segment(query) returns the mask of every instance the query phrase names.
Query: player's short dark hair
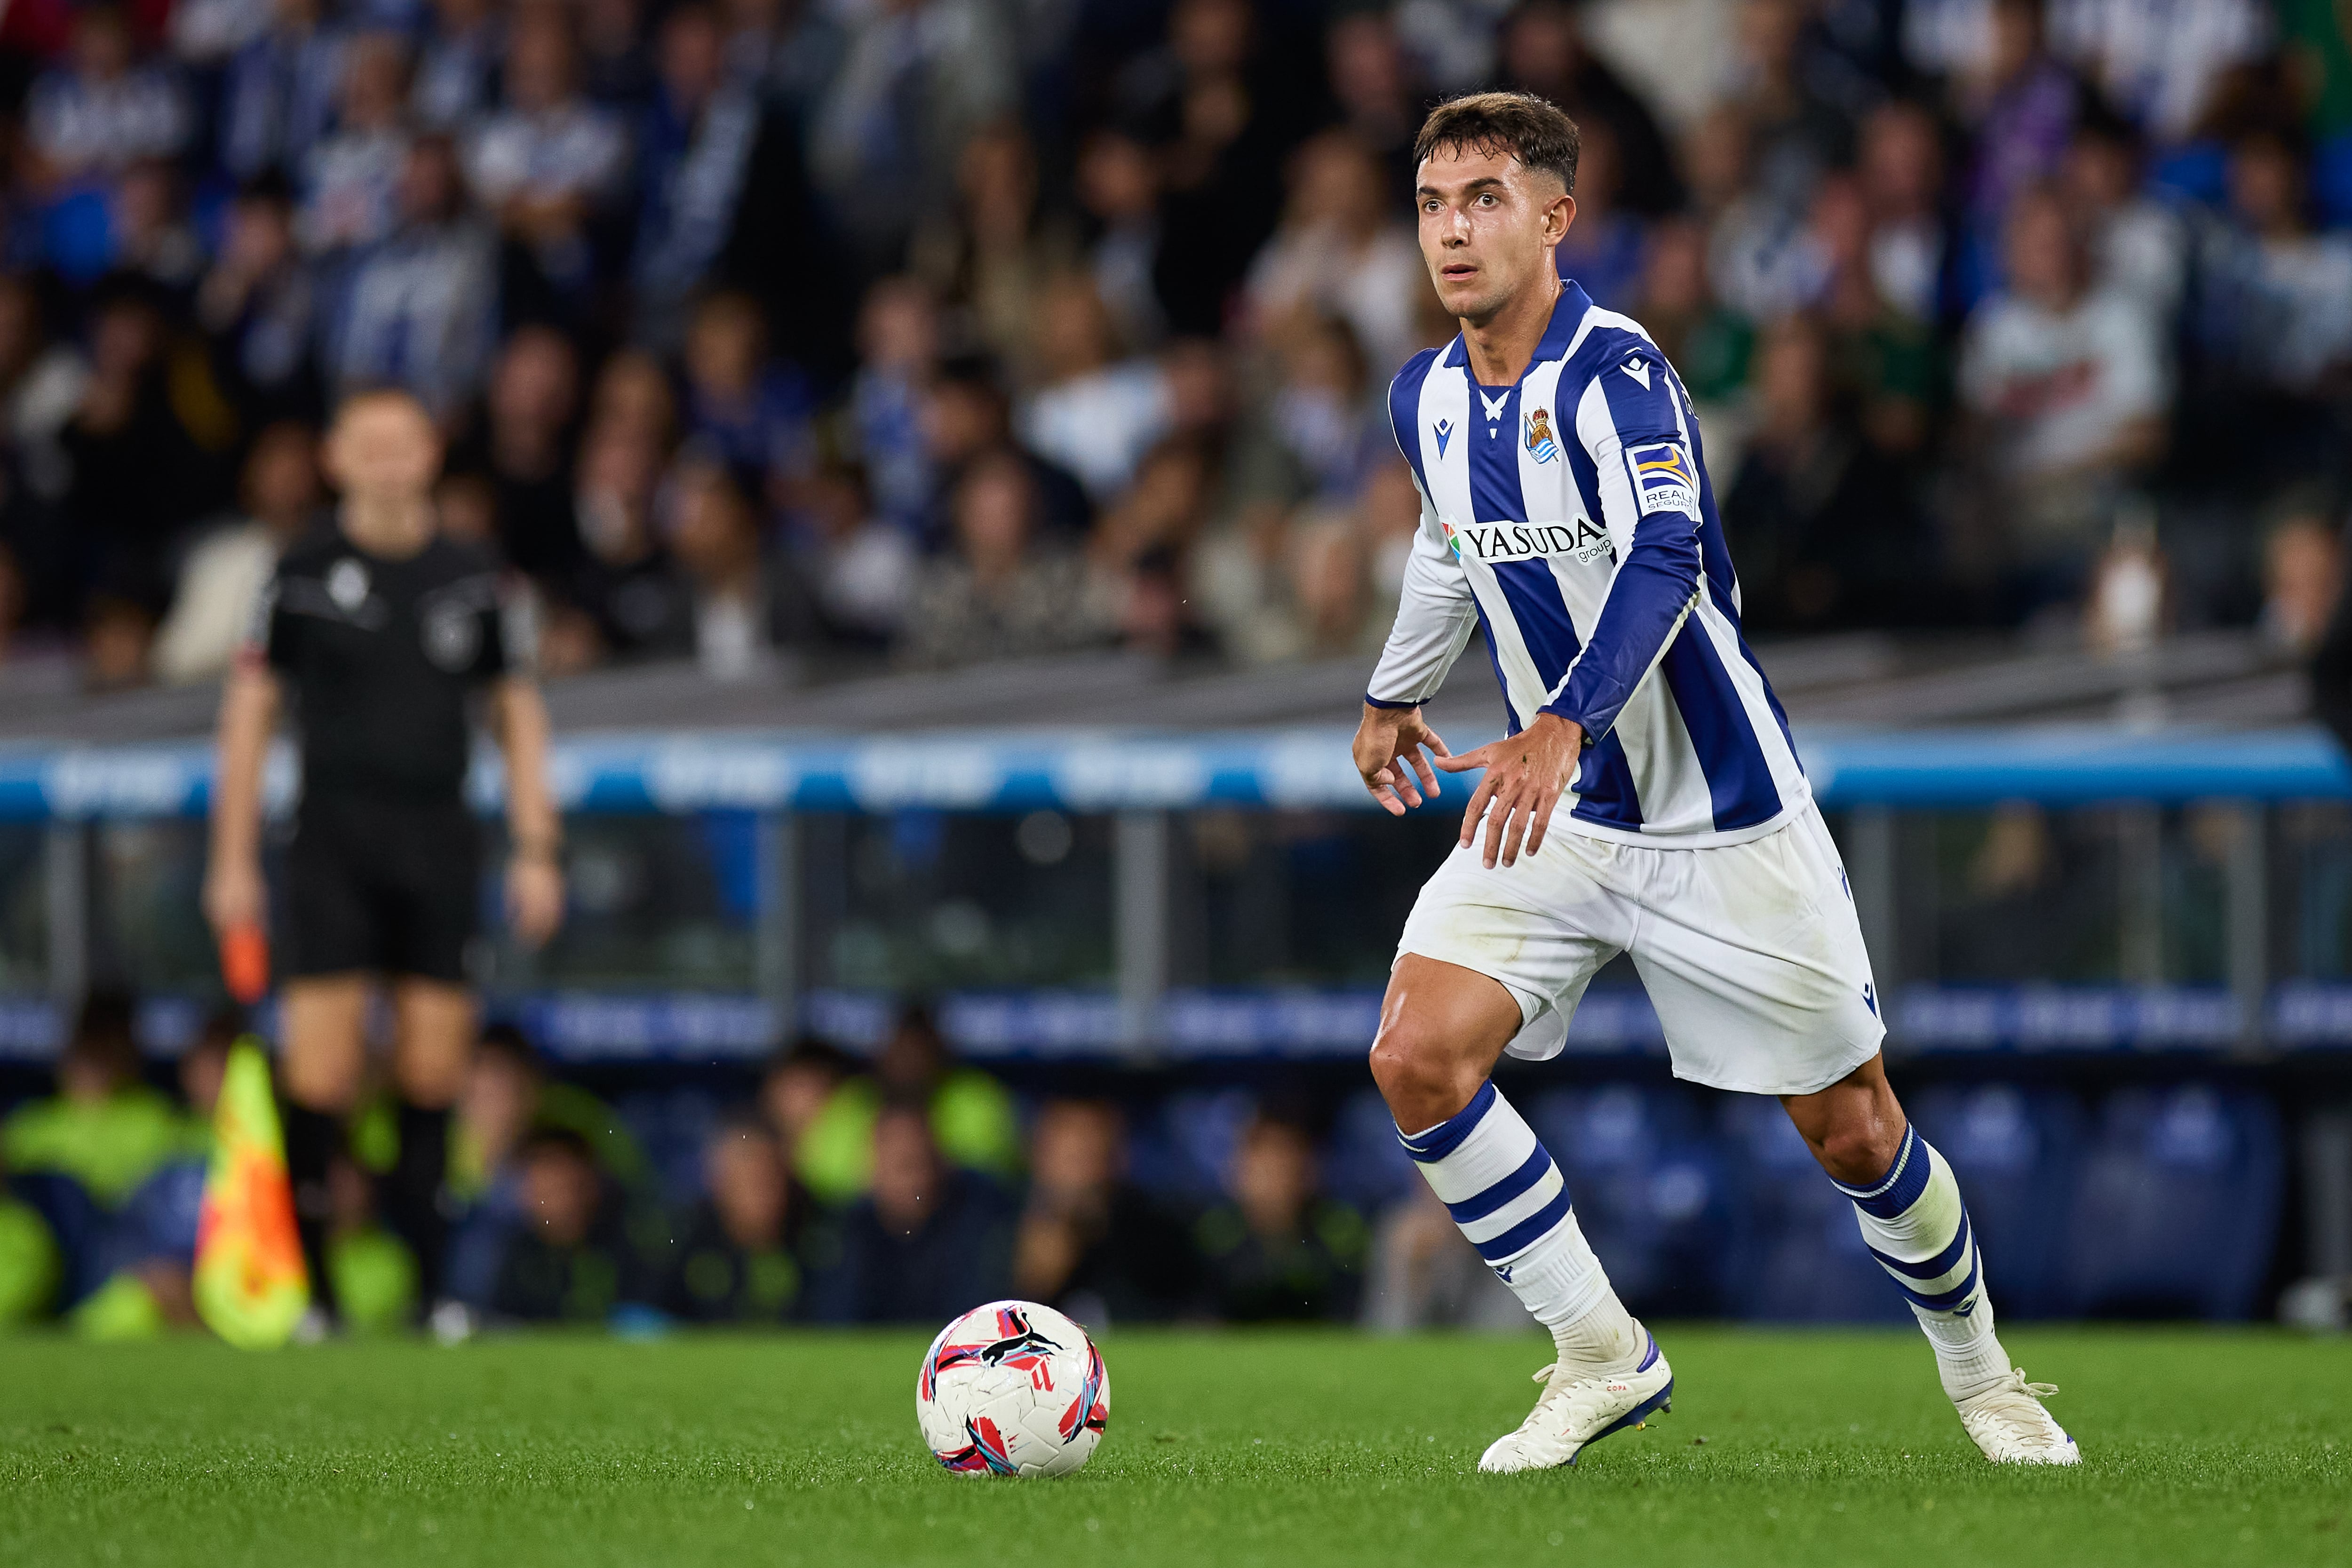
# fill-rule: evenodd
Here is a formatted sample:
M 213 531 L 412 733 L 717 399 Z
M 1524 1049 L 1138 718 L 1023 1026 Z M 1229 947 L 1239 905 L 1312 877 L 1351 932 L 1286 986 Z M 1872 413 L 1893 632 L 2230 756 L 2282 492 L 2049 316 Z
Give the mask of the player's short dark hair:
M 1415 141 L 1412 155 L 1416 167 L 1436 152 L 1467 148 L 1487 155 L 1510 155 L 1528 169 L 1550 173 L 1572 195 L 1580 151 L 1580 134 L 1573 119 L 1542 97 L 1525 92 L 1488 91 L 1458 96 L 1439 104 L 1427 117 Z

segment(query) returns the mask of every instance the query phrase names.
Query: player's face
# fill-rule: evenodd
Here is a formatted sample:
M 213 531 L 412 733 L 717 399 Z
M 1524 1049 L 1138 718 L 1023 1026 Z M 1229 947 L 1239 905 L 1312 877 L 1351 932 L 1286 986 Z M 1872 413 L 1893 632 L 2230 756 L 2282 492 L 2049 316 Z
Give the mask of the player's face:
M 330 471 L 346 496 L 371 500 L 423 499 L 437 475 L 441 455 L 438 435 L 421 409 L 404 399 L 382 398 L 366 400 L 345 410 L 331 433 L 327 453 Z
M 1553 287 L 1553 252 L 1572 222 L 1575 204 L 1551 175 L 1528 170 L 1508 154 L 1495 154 L 1466 147 L 1439 149 L 1422 163 L 1417 191 L 1419 243 L 1440 299 L 1450 314 L 1475 322 L 1487 321 L 1525 289 Z

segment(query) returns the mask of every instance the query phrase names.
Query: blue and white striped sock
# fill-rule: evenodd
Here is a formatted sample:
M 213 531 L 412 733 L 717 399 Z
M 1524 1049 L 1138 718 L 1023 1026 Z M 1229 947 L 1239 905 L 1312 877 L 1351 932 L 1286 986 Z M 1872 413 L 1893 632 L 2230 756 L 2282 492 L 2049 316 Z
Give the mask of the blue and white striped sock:
M 1460 1113 L 1420 1133 L 1400 1131 L 1400 1140 L 1465 1236 L 1534 1316 L 1551 1331 L 1562 1357 L 1614 1370 L 1633 1365 L 1644 1348 L 1644 1337 L 1616 1297 L 1575 1217 L 1563 1177 L 1528 1124 L 1489 1080 Z
M 2010 1373 L 2010 1363 L 1994 1332 L 1994 1318 L 1971 1226 L 1955 1176 L 1941 1154 L 1907 1126 L 1893 1163 L 1882 1180 L 1864 1187 L 1834 1183 L 1853 1202 L 1865 1244 L 1903 1292 L 1936 1351 L 1944 1385 L 1956 1400 Z

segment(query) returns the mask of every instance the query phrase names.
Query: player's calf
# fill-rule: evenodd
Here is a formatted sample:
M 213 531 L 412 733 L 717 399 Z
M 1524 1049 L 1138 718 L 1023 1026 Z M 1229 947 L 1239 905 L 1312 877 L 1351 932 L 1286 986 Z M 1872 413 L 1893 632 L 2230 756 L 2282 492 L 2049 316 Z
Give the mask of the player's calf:
M 1792 1098 L 1788 1108 L 1807 1142 L 1853 1207 L 1866 1246 L 1902 1292 L 1935 1351 L 1941 1382 L 1980 1451 L 1998 1462 L 2073 1465 L 2079 1460 L 2074 1444 L 2040 1403 L 2057 1389 L 2026 1383 L 1998 1340 L 1976 1238 L 1955 1175 L 1939 1152 L 1904 1121 L 1876 1060 L 1843 1082 L 1816 1096 Z
M 1416 1132 L 1399 1129 L 1402 1142 L 1465 1236 L 1554 1338 L 1557 1359 L 1536 1375 L 1547 1387 L 1525 1424 L 1490 1447 L 1480 1464 L 1485 1470 L 1514 1470 L 1569 1465 L 1585 1444 L 1642 1420 L 1666 1405 L 1672 1392 L 1672 1373 L 1653 1340 L 1617 1299 L 1576 1219 L 1563 1175 L 1528 1124 L 1489 1081 L 1454 1115 Z

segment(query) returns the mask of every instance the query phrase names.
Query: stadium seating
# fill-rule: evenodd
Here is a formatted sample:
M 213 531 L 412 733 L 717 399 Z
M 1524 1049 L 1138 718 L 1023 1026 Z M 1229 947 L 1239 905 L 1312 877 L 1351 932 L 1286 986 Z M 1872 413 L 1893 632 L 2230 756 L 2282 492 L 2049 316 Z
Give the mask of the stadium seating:
M 2084 1155 L 2066 1247 L 2065 1307 L 2071 1313 L 2093 1316 L 2247 1318 L 2260 1309 L 2283 1194 L 2284 1158 L 2279 1114 L 2267 1100 L 2251 1092 L 2193 1083 L 2173 1088 L 2120 1089 L 2104 1101 Z
M 2068 1093 L 1999 1084 L 1935 1088 L 1908 1098 L 1907 1108 L 1924 1135 L 1952 1164 L 1968 1204 L 1999 1312 L 2009 1318 L 2062 1315 L 2068 1310 L 2065 1252 L 2083 1138 L 2083 1115 L 2077 1100 Z
M 1908 1322 L 1908 1310 L 1864 1246 L 1850 1202 L 1828 1181 L 1778 1104 L 1769 1098 L 1742 1095 L 1727 1097 L 1717 1122 L 1741 1194 L 1740 1226 L 1729 1247 L 1727 1277 L 1737 1284 L 1726 1304 L 1729 1317 L 1785 1321 Z
M 1722 1150 L 1702 1136 L 1704 1121 L 1685 1091 L 1622 1084 L 1541 1094 L 1529 1104 L 1529 1120 L 1561 1165 L 1582 1227 L 1622 1297 L 1636 1312 L 1679 1316 L 1724 1314 L 1735 1307 L 1724 1265 L 1735 1226 L 1734 1181 Z

